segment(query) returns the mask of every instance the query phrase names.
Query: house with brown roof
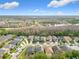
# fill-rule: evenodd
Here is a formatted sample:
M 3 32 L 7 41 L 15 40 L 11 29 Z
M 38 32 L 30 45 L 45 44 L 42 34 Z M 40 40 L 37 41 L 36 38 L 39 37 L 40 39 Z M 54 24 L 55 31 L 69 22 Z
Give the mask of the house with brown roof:
M 73 40 L 72 39 L 70 36 L 64 36 L 65 43 L 66 42 L 68 43 Z
M 0 54 L 0 59 L 3 59 L 1 55 Z
M 52 56 L 53 51 L 52 48 L 53 47 L 48 46 L 44 46 L 44 51 L 48 56 Z

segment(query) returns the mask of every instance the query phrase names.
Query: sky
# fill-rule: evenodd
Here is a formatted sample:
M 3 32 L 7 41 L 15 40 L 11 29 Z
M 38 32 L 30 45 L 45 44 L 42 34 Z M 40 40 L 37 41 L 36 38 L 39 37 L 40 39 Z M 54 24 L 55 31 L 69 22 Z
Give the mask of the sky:
M 79 0 L 0 0 L 0 15 L 79 15 Z

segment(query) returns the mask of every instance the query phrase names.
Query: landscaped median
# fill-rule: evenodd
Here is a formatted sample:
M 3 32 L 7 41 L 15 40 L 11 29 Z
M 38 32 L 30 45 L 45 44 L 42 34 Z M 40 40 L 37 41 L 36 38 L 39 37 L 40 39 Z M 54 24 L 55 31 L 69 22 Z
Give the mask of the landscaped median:
M 27 59 L 26 56 L 26 54 L 27 48 L 26 48 L 22 50 L 18 56 L 18 59 Z

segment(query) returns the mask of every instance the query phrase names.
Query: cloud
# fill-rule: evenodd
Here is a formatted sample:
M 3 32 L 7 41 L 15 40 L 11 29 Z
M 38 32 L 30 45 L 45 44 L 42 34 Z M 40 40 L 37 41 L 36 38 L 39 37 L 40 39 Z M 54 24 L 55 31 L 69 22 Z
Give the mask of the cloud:
M 59 11 L 58 12 L 57 10 L 56 15 L 59 16 L 63 15 L 63 12 Z
M 79 14 L 79 11 L 76 13 Z
M 52 15 L 52 12 L 45 10 L 37 9 L 35 9 L 31 11 L 31 14 L 36 15 Z
M 3 4 L 0 4 L 0 8 L 5 9 L 11 9 L 15 8 L 19 6 L 19 3 L 17 2 L 9 2 L 11 3 L 7 2 Z
M 39 9 L 36 9 L 32 12 L 36 13 L 34 12 L 39 12 Z
M 79 0 L 58 0 L 60 1 L 56 0 L 52 0 L 48 5 L 48 7 L 61 7 L 66 5 L 70 3 L 72 3 L 78 1 L 79 1 Z
M 74 13 L 72 14 L 79 15 L 79 11 L 74 11 L 76 12 L 72 12 Z

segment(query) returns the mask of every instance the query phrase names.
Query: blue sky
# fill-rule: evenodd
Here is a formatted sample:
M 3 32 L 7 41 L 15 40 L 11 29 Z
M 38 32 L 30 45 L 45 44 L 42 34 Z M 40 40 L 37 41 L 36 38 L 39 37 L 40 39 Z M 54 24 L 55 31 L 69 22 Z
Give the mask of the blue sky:
M 0 0 L 0 15 L 79 15 L 79 0 Z

